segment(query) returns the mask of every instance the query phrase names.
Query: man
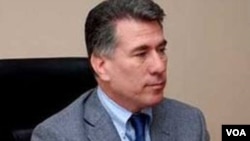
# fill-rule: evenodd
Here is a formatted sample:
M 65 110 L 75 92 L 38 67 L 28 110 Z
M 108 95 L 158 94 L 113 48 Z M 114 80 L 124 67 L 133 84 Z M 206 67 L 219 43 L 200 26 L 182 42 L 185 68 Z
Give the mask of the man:
M 164 98 L 163 94 L 166 82 L 167 59 L 166 50 L 167 41 L 164 36 L 162 24 L 164 12 L 157 4 L 150 0 L 107 0 L 102 2 L 89 12 L 85 25 L 86 43 L 90 61 L 98 83 L 98 87 L 87 92 L 70 105 L 60 112 L 51 117 L 36 127 L 32 136 L 32 141 L 205 141 L 209 140 L 203 115 L 199 110 L 195 108 L 174 100 Z

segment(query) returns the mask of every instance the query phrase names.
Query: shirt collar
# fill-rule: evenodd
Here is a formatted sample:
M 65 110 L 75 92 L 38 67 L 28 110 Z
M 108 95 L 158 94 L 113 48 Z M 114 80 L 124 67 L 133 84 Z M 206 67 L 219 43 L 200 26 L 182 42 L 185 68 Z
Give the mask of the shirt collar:
M 109 115 L 110 115 L 113 122 L 118 130 L 118 131 L 123 130 L 121 131 L 126 130 L 126 126 L 127 122 L 133 113 L 122 107 L 115 102 L 107 96 L 107 95 L 98 85 L 97 89 L 97 93 L 100 100 L 102 104 L 107 111 Z M 152 108 L 145 108 L 147 109 L 143 109 L 142 112 L 143 113 L 147 114 L 150 118 L 150 123 L 152 120 Z

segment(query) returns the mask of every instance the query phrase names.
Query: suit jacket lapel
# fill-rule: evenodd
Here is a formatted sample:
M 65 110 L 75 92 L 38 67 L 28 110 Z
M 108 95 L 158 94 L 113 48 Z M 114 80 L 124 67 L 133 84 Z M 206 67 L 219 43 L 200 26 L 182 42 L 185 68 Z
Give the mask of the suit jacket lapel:
M 84 105 L 84 125 L 86 129 L 88 137 L 90 141 L 120 141 L 120 138 L 114 125 L 110 117 L 102 105 L 98 98 L 96 91 L 94 91 L 90 96 Z

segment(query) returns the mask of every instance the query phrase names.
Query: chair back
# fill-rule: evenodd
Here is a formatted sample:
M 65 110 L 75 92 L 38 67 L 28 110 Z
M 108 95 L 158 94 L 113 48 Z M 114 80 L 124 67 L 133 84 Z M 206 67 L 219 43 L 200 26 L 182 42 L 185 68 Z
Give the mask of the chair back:
M 37 58 L 15 59 L 4 59 L 0 60 L 0 114 L 0 140 L 9 141 L 13 140 L 18 141 L 23 141 L 30 140 L 30 135 L 34 127 L 43 120 L 65 107 L 87 90 L 96 86 L 96 81 L 90 68 L 88 59 L 83 57 L 70 58 L 64 57 L 66 58 Z

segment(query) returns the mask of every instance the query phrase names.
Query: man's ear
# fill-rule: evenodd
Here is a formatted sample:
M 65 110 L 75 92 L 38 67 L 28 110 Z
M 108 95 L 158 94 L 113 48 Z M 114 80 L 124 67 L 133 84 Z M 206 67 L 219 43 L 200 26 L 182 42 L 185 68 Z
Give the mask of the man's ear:
M 90 59 L 90 63 L 91 63 L 93 69 L 97 75 L 98 78 L 104 81 L 109 81 L 110 79 L 110 77 L 109 76 L 105 65 L 106 65 L 107 58 L 103 57 L 104 56 L 100 56 L 94 55 L 92 54 Z

